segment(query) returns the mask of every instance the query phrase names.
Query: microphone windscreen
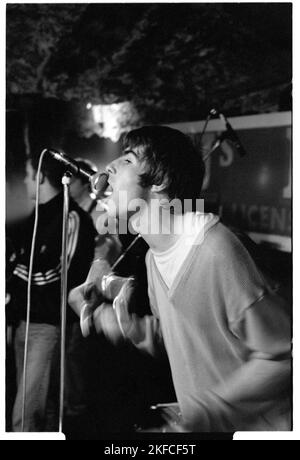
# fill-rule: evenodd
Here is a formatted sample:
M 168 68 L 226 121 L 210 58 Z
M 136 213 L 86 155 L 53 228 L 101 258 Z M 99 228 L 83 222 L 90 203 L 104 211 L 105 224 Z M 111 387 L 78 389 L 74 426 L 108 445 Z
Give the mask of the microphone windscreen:
M 96 173 L 98 174 L 94 174 L 91 178 L 91 185 L 97 196 L 100 197 L 103 195 L 108 186 L 108 177 L 109 177 L 107 173 Z

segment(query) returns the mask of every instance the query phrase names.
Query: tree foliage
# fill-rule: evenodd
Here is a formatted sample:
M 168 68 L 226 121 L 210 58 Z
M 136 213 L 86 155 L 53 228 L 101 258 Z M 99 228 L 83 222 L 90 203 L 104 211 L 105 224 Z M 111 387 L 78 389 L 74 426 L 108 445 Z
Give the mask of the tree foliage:
M 227 4 L 182 4 L 71 4 L 7 5 L 8 92 L 39 92 L 46 96 L 104 103 L 118 102 L 129 100 L 133 102 L 144 120 L 159 122 L 180 121 L 203 118 L 211 106 L 223 108 L 232 114 L 273 109 L 279 97 L 278 93 L 287 87 L 291 78 L 291 6 L 287 4 Z M 245 97 L 252 101 L 253 105 L 245 103 Z
M 52 57 L 59 49 L 62 38 L 72 30 L 72 27 L 86 8 L 86 5 L 78 4 L 63 5 L 53 4 L 12 4 L 7 6 L 7 87 L 8 93 L 41 93 L 46 96 L 55 94 L 65 75 L 61 74 L 55 79 L 49 79 L 47 76 L 47 68 Z

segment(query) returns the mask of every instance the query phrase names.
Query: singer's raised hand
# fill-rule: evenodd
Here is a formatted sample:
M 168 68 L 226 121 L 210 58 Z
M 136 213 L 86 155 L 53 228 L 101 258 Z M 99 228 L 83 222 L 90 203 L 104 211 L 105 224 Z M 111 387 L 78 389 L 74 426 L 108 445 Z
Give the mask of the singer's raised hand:
M 115 345 L 119 343 L 124 340 L 123 336 L 118 323 L 117 317 L 111 303 L 102 303 L 93 313 L 93 323 L 97 333 L 100 334 L 104 334 L 107 339 Z
M 119 326 L 119 327 L 124 338 L 127 338 L 130 332 L 135 326 L 135 319 L 136 315 L 131 313 L 132 307 L 133 302 L 134 303 L 135 299 L 136 281 L 132 278 L 128 278 L 126 282 L 123 285 L 119 293 L 115 298 L 113 304 L 113 308 L 115 312 Z
M 105 296 L 102 290 L 102 279 L 110 270 L 110 266 L 106 260 L 102 259 L 97 259 L 92 264 L 87 278 L 85 282 L 70 291 L 68 299 L 68 303 L 80 318 L 80 321 L 82 333 L 85 337 L 90 333 L 93 321 L 93 312 L 104 300 Z
M 115 288 L 118 292 L 112 303 L 103 303 L 93 312 L 93 323 L 98 334 L 103 333 L 106 337 L 109 340 L 116 345 L 121 341 L 127 338 L 127 334 L 135 327 L 135 321 L 136 315 L 130 313 L 134 301 L 136 285 L 134 279 L 130 278 L 126 279 L 126 278 L 115 277 L 108 290 L 113 292 Z M 119 285 L 123 279 L 122 287 L 119 290 Z

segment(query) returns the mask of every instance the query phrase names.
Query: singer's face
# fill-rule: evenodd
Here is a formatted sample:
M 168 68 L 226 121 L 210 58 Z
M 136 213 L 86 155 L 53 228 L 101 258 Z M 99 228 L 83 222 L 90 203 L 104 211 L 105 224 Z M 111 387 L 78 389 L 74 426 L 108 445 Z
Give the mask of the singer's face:
M 127 219 L 138 210 L 132 210 L 137 202 L 136 200 L 143 200 L 144 202 L 148 202 L 150 194 L 150 188 L 143 188 L 140 184 L 140 175 L 145 171 L 145 167 L 139 158 L 137 149 L 128 150 L 125 151 L 123 155 L 115 160 L 107 166 L 107 171 L 109 174 L 109 189 L 110 196 L 105 200 L 108 207 L 108 215 L 114 218 L 114 213 L 118 219 Z
M 36 172 L 33 168 L 30 161 L 27 161 L 26 166 L 26 173 L 24 181 L 27 190 L 28 198 L 32 200 L 35 200 L 36 192 L 36 181 L 35 183 L 36 177 Z

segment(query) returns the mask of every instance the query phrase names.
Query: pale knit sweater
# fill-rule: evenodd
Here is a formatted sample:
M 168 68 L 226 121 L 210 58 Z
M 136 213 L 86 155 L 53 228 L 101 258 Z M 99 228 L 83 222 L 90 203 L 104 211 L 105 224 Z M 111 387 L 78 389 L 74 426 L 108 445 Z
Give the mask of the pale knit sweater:
M 191 431 L 290 430 L 289 384 L 290 372 L 290 326 L 285 310 L 285 303 L 269 286 L 246 250 L 232 232 L 220 223 L 216 223 L 205 233 L 202 245 L 193 245 L 170 289 L 165 284 L 155 264 L 154 257 L 149 250 L 146 259 L 148 276 L 149 296 L 153 314 L 138 320 L 135 330 L 129 337 L 138 348 L 154 353 L 156 339 L 162 339 L 169 358 L 176 394 L 185 424 Z

